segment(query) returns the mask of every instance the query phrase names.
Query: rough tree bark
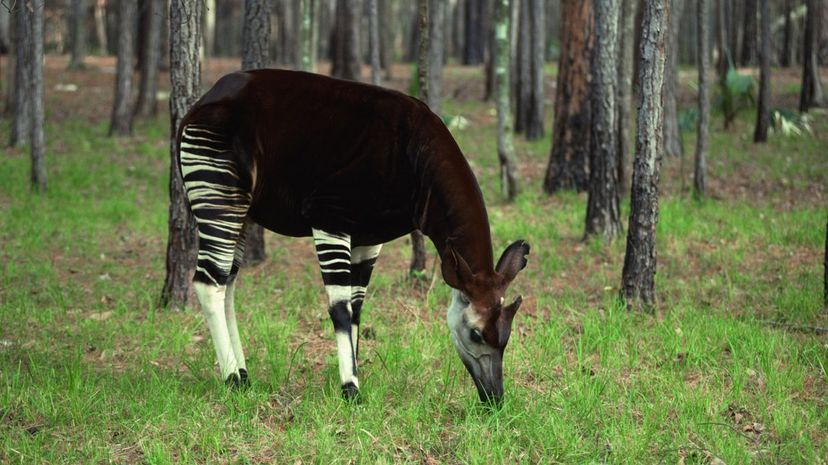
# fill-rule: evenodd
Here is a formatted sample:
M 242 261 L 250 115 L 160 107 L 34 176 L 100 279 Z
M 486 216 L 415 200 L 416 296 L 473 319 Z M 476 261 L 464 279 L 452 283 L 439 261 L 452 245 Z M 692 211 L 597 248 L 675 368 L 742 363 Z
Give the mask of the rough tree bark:
M 640 86 L 639 110 L 637 120 L 636 153 L 633 172 L 631 208 L 621 289 L 628 307 L 650 309 L 656 302 L 654 279 L 656 271 L 656 249 L 655 236 L 658 217 L 658 185 L 662 146 L 663 109 L 662 105 L 667 27 L 668 0 L 646 0 L 642 27 L 640 72 L 638 81 Z
M 84 59 L 86 51 L 86 20 L 88 9 L 88 4 L 87 0 L 71 0 L 71 11 L 68 16 L 69 22 L 69 33 L 71 44 L 71 52 L 69 64 L 69 69 L 79 69 L 84 67 Z
M 791 15 L 792 15 L 792 0 L 784 0 L 784 18 L 783 41 L 783 45 L 780 54 L 779 62 L 781 67 L 790 67 L 792 63 L 793 47 L 793 32 Z
M 300 47 L 299 57 L 301 70 L 309 72 L 315 72 L 316 68 L 314 34 L 317 29 L 316 13 L 318 2 L 317 0 L 301 0 L 301 21 L 299 37 Z
M 638 0 L 622 0 L 619 37 L 618 84 L 617 115 L 618 146 L 617 157 L 617 173 L 618 189 L 620 193 L 626 192 L 628 186 L 625 165 L 630 158 L 631 138 L 631 129 L 632 99 L 634 86 L 633 71 L 634 41 L 636 9 Z
M 462 63 L 465 65 L 479 65 L 483 63 L 484 59 L 485 44 L 484 23 L 483 19 L 486 0 L 465 0 L 465 6 L 464 37 L 463 58 Z
M 359 41 L 359 29 L 358 0 L 337 0 L 335 25 L 333 34 L 335 39 L 332 68 L 332 76 L 355 81 L 360 80 Z
M 761 0 L 761 48 L 759 56 L 760 60 L 760 85 L 757 116 L 757 121 L 754 136 L 754 142 L 761 143 L 767 141 L 770 118 L 769 104 L 770 92 L 770 12 L 768 0 Z
M 380 34 L 381 38 L 380 43 L 381 61 L 385 74 L 386 81 L 392 81 L 394 76 L 393 71 L 394 32 L 393 34 L 393 5 L 391 5 L 389 0 L 379 0 L 378 8 L 379 10 L 379 15 L 382 19 L 380 26 Z
M 369 51 L 371 71 L 371 81 L 373 85 L 379 86 L 381 83 L 380 71 L 381 72 L 380 54 L 379 31 L 378 0 L 368 0 L 369 8 Z
M 756 24 L 757 4 L 757 0 L 744 0 L 744 15 L 742 47 L 740 57 L 740 62 L 741 66 L 750 66 L 754 62 L 757 35 Z
M 510 85 L 509 81 L 510 67 L 510 42 L 509 37 L 510 15 L 509 0 L 495 0 L 494 19 L 495 49 L 493 53 L 495 73 L 495 87 L 497 114 L 497 147 L 501 178 L 501 194 L 510 201 L 514 200 L 519 191 L 516 163 L 513 144 L 510 109 Z
M 727 27 L 726 6 L 727 0 L 717 0 L 717 35 L 718 57 L 716 69 L 720 79 L 724 79 L 726 75 L 729 65 L 730 50 L 727 35 Z
M 159 303 L 165 307 L 184 308 L 187 303 L 192 275 L 195 265 L 197 249 L 195 223 L 186 203 L 183 184 L 177 165 L 178 154 L 176 141 L 181 121 L 189 109 L 200 96 L 200 73 L 199 50 L 201 42 L 202 2 L 193 2 L 189 0 L 170 0 L 170 68 L 171 90 L 170 99 L 171 141 L 169 233 L 166 258 L 166 276 Z
M 590 0 L 573 0 L 564 3 L 562 14 L 561 43 L 555 102 L 555 108 L 550 159 L 545 176 L 544 189 L 550 195 L 560 189 L 573 189 L 584 192 L 588 186 L 588 164 L 587 155 L 589 147 L 590 109 L 588 95 L 590 68 L 590 56 L 592 52 L 592 21 L 590 11 Z
M 31 40 L 29 36 L 31 32 L 29 15 L 23 14 L 24 8 L 19 6 L 13 13 L 13 34 L 16 47 L 15 53 L 14 80 L 15 84 L 13 92 L 13 117 L 9 143 L 9 147 L 19 147 L 24 145 L 30 134 L 31 112 L 31 107 L 29 91 L 29 86 L 18 84 L 25 83 L 31 72 L 30 46 Z
M 590 152 L 590 175 L 586 219 L 585 237 L 596 235 L 610 241 L 622 233 L 617 180 L 617 141 L 616 108 L 618 70 L 617 65 L 618 20 L 620 9 L 620 0 L 605 0 L 594 3 L 596 41 L 591 60 L 592 78 L 590 90 L 591 119 Z
M 441 115 L 442 91 L 442 76 L 444 57 L 444 30 L 445 0 L 429 0 L 428 11 L 429 16 L 428 25 L 429 34 L 428 47 L 428 73 L 427 71 L 428 85 L 427 102 L 431 110 L 437 115 Z
M 149 0 L 148 10 L 146 18 L 146 33 L 143 38 L 144 42 L 141 48 L 140 73 L 139 93 L 135 111 L 135 115 L 139 117 L 149 117 L 157 114 L 158 73 L 161 57 L 161 31 L 165 16 L 164 12 L 166 9 L 164 0 Z
M 268 0 L 245 0 L 244 9 L 244 20 L 242 30 L 242 61 L 241 65 L 243 70 L 266 68 L 270 64 L 269 55 L 270 33 L 270 4 Z M 262 262 L 267 258 L 266 252 L 263 227 L 248 220 L 244 232 L 245 244 L 244 265 L 253 266 Z
M 803 73 L 799 108 L 800 112 L 806 112 L 812 107 L 822 105 L 824 97 L 819 72 L 817 57 L 818 24 L 819 6 L 821 0 L 807 0 L 807 9 L 803 48 Z
M 684 6 L 684 0 L 671 0 L 669 16 L 669 38 L 665 67 L 664 102 L 664 126 L 663 133 L 665 155 L 677 157 L 683 155 L 683 143 L 681 131 L 679 126 L 678 109 L 678 100 L 679 84 L 678 75 L 679 41 L 679 27 Z
M 117 62 L 115 86 L 115 96 L 109 131 L 109 136 L 127 136 L 132 134 L 132 78 L 134 67 L 134 48 L 136 9 L 137 3 L 133 0 L 120 0 L 118 12 L 118 39 Z
M 45 0 L 27 0 L 21 3 L 21 11 L 17 13 L 27 17 L 24 24 L 28 29 L 25 34 L 27 52 L 25 58 L 29 61 L 27 68 L 29 73 L 24 82 L 27 88 L 28 102 L 31 106 L 29 127 L 31 164 L 31 173 L 30 177 L 32 189 L 39 192 L 46 191 L 45 147 L 44 130 L 43 56 L 43 31 Z
M 421 100 L 428 102 L 430 94 L 429 89 L 429 70 L 430 66 L 429 57 L 429 40 L 430 36 L 429 32 L 429 0 L 417 0 L 417 24 L 419 41 L 419 45 L 417 59 L 417 76 Z M 424 236 L 421 231 L 416 230 L 411 233 L 412 249 L 412 256 L 409 271 L 412 276 L 420 276 L 424 272 L 426 264 L 426 253 Z
M 703 198 L 705 194 L 705 184 L 706 162 L 709 132 L 710 102 L 708 77 L 709 73 L 708 15 L 709 0 L 698 0 L 698 19 L 697 23 L 698 31 L 698 48 L 699 52 L 698 71 L 699 88 L 698 93 L 698 114 L 697 139 L 694 166 L 694 194 L 696 198 Z
M 517 81 L 515 86 L 516 98 L 515 131 L 525 134 L 527 140 L 537 140 L 543 136 L 544 99 L 543 76 L 545 60 L 545 0 L 520 0 L 519 27 L 517 53 L 519 60 L 517 68 Z

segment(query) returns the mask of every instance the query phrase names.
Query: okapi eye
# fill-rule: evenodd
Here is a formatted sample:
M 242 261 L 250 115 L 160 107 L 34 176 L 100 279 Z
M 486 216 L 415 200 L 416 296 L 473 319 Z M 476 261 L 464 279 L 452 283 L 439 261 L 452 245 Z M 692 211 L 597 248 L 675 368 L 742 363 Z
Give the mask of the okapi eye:
M 470 333 L 470 339 L 474 342 L 478 344 L 482 344 L 483 343 L 482 334 L 478 329 L 472 329 Z

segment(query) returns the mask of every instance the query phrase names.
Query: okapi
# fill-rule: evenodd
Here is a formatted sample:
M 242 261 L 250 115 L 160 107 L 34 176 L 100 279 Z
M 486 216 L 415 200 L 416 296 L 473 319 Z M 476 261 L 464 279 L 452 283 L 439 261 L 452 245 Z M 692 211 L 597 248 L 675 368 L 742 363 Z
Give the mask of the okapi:
M 209 327 L 223 378 L 233 388 L 250 384 L 235 317 L 234 284 L 244 253 L 243 225 L 249 219 L 279 234 L 297 237 L 313 236 L 329 304 L 329 313 L 335 332 L 342 393 L 349 400 L 358 394 L 357 361 L 361 312 L 365 291 L 382 244 L 419 229 L 432 240 L 440 256 L 442 277 L 453 290 L 447 318 L 452 340 L 483 401 L 499 402 L 503 394 L 502 357 L 521 298 L 505 306 L 504 293 L 519 271 L 525 267 L 530 245 L 521 240 L 511 244 L 494 266 L 488 218 L 480 188 L 468 164 L 446 126 L 424 103 L 393 90 L 301 72 L 278 70 L 255 70 L 224 75 L 193 107 L 182 121 L 178 139 L 180 168 L 190 207 L 197 224 L 199 248 L 194 286 Z

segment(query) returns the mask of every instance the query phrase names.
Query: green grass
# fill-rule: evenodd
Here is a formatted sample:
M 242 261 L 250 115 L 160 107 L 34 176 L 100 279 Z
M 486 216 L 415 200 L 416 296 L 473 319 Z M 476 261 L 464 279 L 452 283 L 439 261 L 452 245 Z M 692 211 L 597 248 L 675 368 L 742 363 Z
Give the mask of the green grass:
M 567 193 L 550 198 L 539 191 L 550 141 L 516 142 L 521 165 L 542 167 L 527 180 L 517 201 L 509 206 L 500 199 L 490 104 L 446 101 L 446 113 L 467 115 L 474 125 L 456 135 L 480 179 L 489 207 L 497 254 L 512 240 L 525 237 L 533 246 L 529 265 L 509 292 L 525 296 L 505 359 L 507 403 L 495 413 L 479 407 L 475 390 L 448 339 L 444 321 L 449 289 L 438 281 L 431 293 L 406 281 L 409 247 L 405 238 L 388 245 L 381 256 L 366 305 L 361 360 L 362 404 L 352 405 L 340 400 L 334 344 L 310 241 L 268 236 L 268 263 L 243 275 L 237 293 L 240 324 L 255 384 L 247 393 L 227 393 L 217 375 L 207 331 L 199 311 L 169 312 L 154 306 L 163 280 L 168 164 L 166 121 L 140 124 L 133 140 L 107 140 L 104 126 L 63 120 L 49 124 L 49 192 L 38 197 L 29 193 L 27 153 L 4 150 L 0 165 L 0 463 L 528 463 L 709 463 L 715 456 L 727 463 L 824 463 L 828 453 L 828 386 L 826 337 L 770 325 L 770 321 L 800 326 L 827 326 L 821 300 L 825 205 L 828 165 L 824 153 L 828 123 L 823 115 L 815 119 L 816 138 L 773 138 L 765 148 L 750 144 L 749 116 L 741 116 L 733 133 L 713 132 L 710 160 L 713 198 L 698 203 L 680 188 L 678 160 L 665 160 L 658 240 L 660 305 L 655 317 L 627 312 L 616 301 L 625 243 L 581 242 L 586 196 Z M 741 183 L 746 190 L 729 189 L 729 183 Z

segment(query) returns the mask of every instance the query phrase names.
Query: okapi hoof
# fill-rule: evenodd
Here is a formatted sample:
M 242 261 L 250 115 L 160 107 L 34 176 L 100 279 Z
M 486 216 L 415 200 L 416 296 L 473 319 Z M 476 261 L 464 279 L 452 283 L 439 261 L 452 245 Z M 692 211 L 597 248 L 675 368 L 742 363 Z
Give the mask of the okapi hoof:
M 231 373 L 225 381 L 225 385 L 234 391 L 239 389 L 241 384 L 240 378 L 237 373 Z
M 348 383 L 341 385 L 342 394 L 344 399 L 351 402 L 356 402 L 359 398 L 359 388 L 352 382 L 348 382 Z
M 249 388 L 251 384 L 247 370 L 243 368 L 239 368 L 239 383 L 241 388 L 243 389 L 247 389 Z

